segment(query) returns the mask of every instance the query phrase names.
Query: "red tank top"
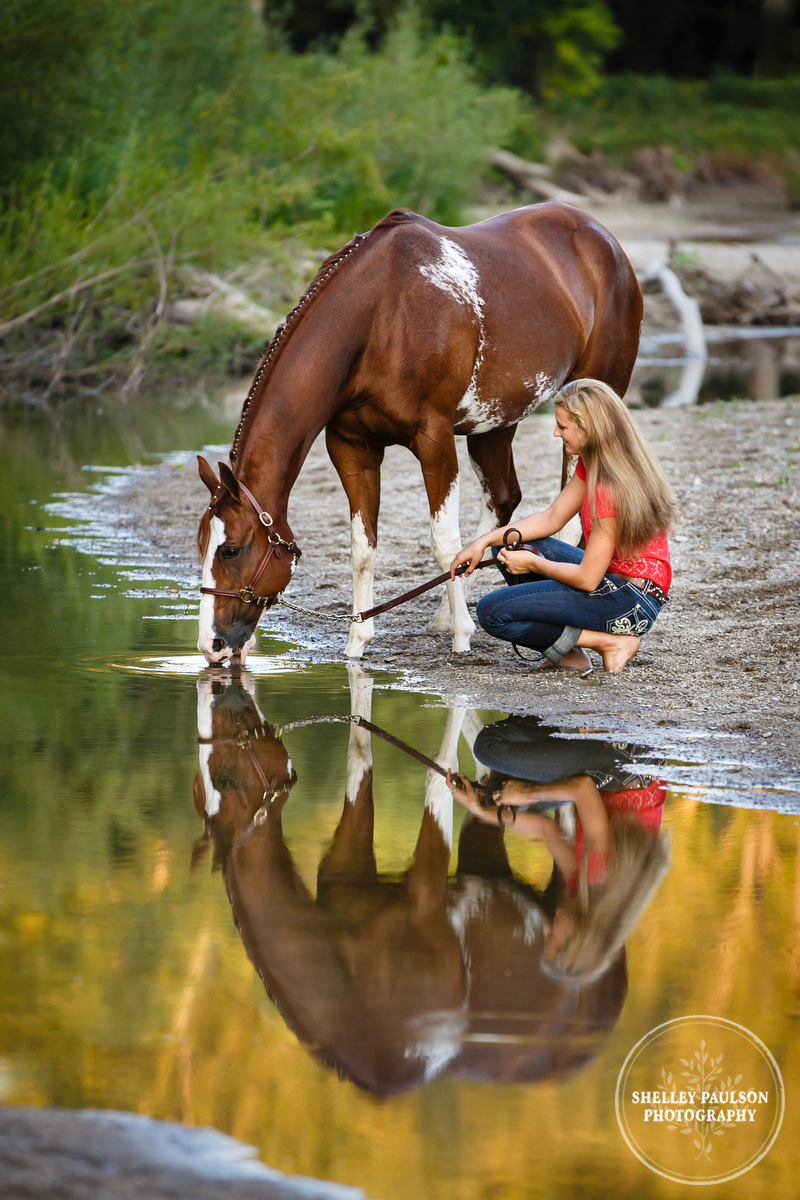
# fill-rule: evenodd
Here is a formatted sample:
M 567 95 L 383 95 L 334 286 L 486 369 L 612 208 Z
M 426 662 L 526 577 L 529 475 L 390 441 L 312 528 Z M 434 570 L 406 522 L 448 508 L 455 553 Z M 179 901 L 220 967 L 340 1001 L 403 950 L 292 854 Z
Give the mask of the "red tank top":
M 635 559 L 621 559 L 615 554 L 612 558 L 607 569 L 608 573 L 618 573 L 632 577 L 650 579 L 668 594 L 672 577 L 672 571 L 667 536 L 662 534 L 649 542 Z M 598 519 L 616 516 L 613 499 L 602 485 L 598 485 L 595 496 L 596 515 Z M 587 488 L 580 514 L 584 538 L 588 542 L 592 530 L 593 520 L 591 515 Z M 575 472 L 578 478 L 586 482 L 587 476 L 586 469 L 579 456 Z
M 609 816 L 615 812 L 635 814 L 635 819 L 645 830 L 654 835 L 660 831 L 667 793 L 667 785 L 664 780 L 654 779 L 646 787 L 616 792 L 604 791 L 600 793 Z M 608 861 L 608 853 L 590 851 L 587 863 L 587 882 L 591 885 L 596 885 L 605 881 Z M 578 820 L 575 836 L 575 852 L 579 867 L 586 851 L 585 839 L 582 824 Z M 567 882 L 570 894 L 573 900 L 578 891 L 579 868 L 572 873 Z

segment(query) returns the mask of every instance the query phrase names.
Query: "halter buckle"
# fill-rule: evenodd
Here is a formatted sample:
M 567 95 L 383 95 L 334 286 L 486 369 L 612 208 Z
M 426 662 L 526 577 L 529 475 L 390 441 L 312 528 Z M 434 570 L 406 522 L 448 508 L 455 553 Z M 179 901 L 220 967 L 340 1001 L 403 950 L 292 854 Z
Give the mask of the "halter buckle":
M 239 589 L 239 595 L 241 600 L 246 603 L 253 603 L 255 599 L 254 593 L 252 587 L 246 586 Z
M 271 527 L 274 524 L 272 516 L 266 511 L 262 511 L 258 513 L 259 521 L 267 528 Z
M 244 749 L 249 747 L 251 740 L 250 730 L 243 730 L 236 736 L 236 743 L 239 748 Z

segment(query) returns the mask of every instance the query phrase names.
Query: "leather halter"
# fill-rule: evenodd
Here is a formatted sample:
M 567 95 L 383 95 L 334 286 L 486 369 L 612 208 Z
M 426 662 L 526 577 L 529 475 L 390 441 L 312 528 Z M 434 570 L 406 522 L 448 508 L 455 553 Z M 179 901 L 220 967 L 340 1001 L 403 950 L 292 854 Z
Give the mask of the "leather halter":
M 251 742 L 265 739 L 269 736 L 262 725 L 262 729 L 245 729 L 234 735 L 215 737 L 197 737 L 197 745 L 233 745 L 240 749 L 245 750 L 263 788 L 261 806 L 254 816 L 252 821 L 259 826 L 267 816 L 264 806 L 272 803 L 285 792 L 290 791 L 297 780 L 297 774 L 293 767 L 290 777 L 281 789 L 277 787 L 277 779 L 267 779 Z M 263 819 L 258 818 L 263 812 Z
M 201 593 L 240 600 L 245 603 L 251 603 L 265 610 L 271 607 L 276 601 L 281 593 L 263 596 L 255 594 L 255 589 L 273 555 L 278 558 L 282 557 L 280 547 L 285 547 L 294 558 L 299 559 L 301 550 L 294 540 L 286 542 L 272 527 L 274 523 L 272 516 L 262 508 L 250 490 L 239 479 L 238 483 L 240 490 L 250 502 L 255 510 L 261 523 L 268 531 L 268 548 L 254 574 L 250 584 L 237 590 L 229 590 L 200 586 Z M 216 490 L 208 507 L 212 512 L 217 502 L 219 489 Z

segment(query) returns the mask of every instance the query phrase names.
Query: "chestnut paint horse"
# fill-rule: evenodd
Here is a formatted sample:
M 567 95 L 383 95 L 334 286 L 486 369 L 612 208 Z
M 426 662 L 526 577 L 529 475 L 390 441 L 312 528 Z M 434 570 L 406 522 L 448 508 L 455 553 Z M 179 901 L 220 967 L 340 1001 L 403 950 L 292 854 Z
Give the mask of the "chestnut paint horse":
M 225 883 L 235 923 L 251 961 L 286 1023 L 319 1060 L 371 1093 L 387 1097 L 442 1077 L 508 1084 L 562 1078 L 591 1062 L 619 1017 L 627 991 L 626 952 L 621 946 L 598 978 L 588 982 L 553 978 L 544 964 L 545 940 L 562 887 L 556 869 L 548 889 L 539 890 L 512 872 L 504 843 L 506 829 L 465 818 L 460 831 L 456 875 L 450 873 L 454 801 L 442 777 L 429 768 L 424 785 L 424 806 L 412 859 L 403 874 L 379 872 L 374 847 L 373 765 L 369 730 L 350 725 L 344 802 L 333 839 L 318 864 L 316 895 L 308 888 L 286 842 L 281 820 L 294 776 L 288 756 L 245 689 L 252 686 L 245 673 L 234 670 L 230 677 L 199 684 L 200 770 L 195 780 L 194 803 L 206 831 L 193 859 L 210 846 Z M 474 712 L 454 708 L 449 714 L 436 762 L 457 769 L 459 736 L 470 745 L 481 724 Z M 352 715 L 370 720 L 373 682 L 358 663 L 349 664 Z M 264 801 L 264 783 L 250 758 L 250 747 L 259 754 L 274 799 Z M 323 758 L 317 763 L 323 783 L 331 778 L 331 763 Z
M 201 599 L 199 648 L 210 663 L 245 660 L 261 610 L 288 585 L 297 557 L 286 518 L 289 494 L 311 445 L 324 427 L 329 455 L 340 477 L 350 505 L 355 614 L 373 605 L 373 561 L 377 538 L 381 465 L 386 445 L 408 446 L 420 463 L 429 502 L 433 551 L 440 569 L 445 570 L 461 546 L 459 526 L 459 474 L 454 434 L 466 435 L 470 458 L 484 492 L 479 532 L 507 523 L 521 497 L 510 448 L 517 424 L 572 378 L 595 377 L 624 395 L 636 359 L 643 308 L 640 288 L 628 259 L 613 235 L 586 213 L 558 202 L 525 207 L 464 228 L 445 228 L 406 210 L 395 211 L 329 258 L 269 346 L 257 370 L 231 449 L 231 467 L 221 464 L 219 480 L 203 459 L 199 473 L 213 495 L 198 534 L 206 592 Z M 467 651 L 473 631 L 461 579 L 446 584 L 454 651 Z M 353 624 L 346 654 L 358 658 L 373 636 L 373 621 Z

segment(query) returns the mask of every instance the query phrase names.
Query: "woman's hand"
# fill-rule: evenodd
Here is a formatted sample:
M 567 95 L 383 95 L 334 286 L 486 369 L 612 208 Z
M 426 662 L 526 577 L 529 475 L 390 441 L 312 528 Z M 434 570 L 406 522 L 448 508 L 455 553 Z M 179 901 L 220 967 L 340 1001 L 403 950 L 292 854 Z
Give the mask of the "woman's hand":
M 536 552 L 525 550 L 511 550 L 504 547 L 498 554 L 498 561 L 502 563 L 509 572 L 516 575 L 533 573 L 545 575 L 543 566 L 547 561 L 542 555 Z
M 487 819 L 487 811 L 480 803 L 477 793 L 472 783 L 465 777 L 458 776 L 460 786 L 455 781 L 453 772 L 448 769 L 446 780 L 447 786 L 455 798 L 466 808 L 475 815 L 484 820 Z M 489 819 L 494 820 L 493 814 Z
M 486 543 L 482 538 L 475 540 L 461 550 L 452 561 L 450 568 L 451 580 L 456 578 L 456 568 L 462 564 L 468 564 L 467 569 L 462 573 L 466 576 L 471 574 L 483 557 Z

